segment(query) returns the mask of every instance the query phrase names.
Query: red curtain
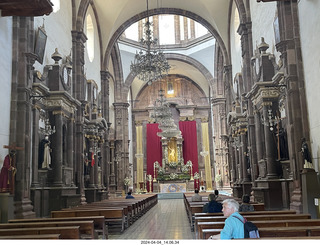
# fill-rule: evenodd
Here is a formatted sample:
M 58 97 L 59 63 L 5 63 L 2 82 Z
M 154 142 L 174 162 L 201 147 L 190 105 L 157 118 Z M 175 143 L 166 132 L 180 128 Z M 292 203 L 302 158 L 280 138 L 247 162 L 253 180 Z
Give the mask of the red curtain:
M 154 178 L 154 162 L 157 161 L 161 164 L 162 164 L 162 148 L 161 139 L 157 134 L 157 133 L 162 131 L 158 128 L 158 126 L 157 122 L 153 124 L 147 124 L 146 149 L 147 147 L 147 175 L 151 174 Z M 147 189 L 149 192 L 149 182 L 147 182 Z
M 183 140 L 184 138 L 183 145 L 183 156 L 185 165 L 188 160 L 192 160 L 191 161 L 193 165 L 192 170 L 193 175 L 195 174 L 194 173 L 199 171 L 198 168 L 198 159 L 197 138 L 197 134 L 196 121 L 180 121 L 179 124 L 179 128 L 182 134 Z M 195 180 L 195 188 L 198 188 L 198 181 Z

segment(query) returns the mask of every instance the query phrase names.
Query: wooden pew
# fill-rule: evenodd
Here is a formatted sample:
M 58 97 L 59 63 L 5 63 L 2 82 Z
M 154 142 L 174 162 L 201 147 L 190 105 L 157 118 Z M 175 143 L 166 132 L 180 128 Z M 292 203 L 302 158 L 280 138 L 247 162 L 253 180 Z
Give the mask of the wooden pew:
M 211 218 L 212 217 L 223 217 L 223 213 L 196 213 L 194 219 L 194 228 L 196 236 L 196 238 L 198 234 L 198 230 L 197 223 L 200 222 L 213 222 L 216 220 L 212 221 Z M 245 212 L 240 212 L 241 215 L 249 216 L 250 215 L 279 215 L 292 214 L 296 214 L 296 211 L 294 210 L 280 210 L 276 211 L 263 211 Z M 224 220 L 226 218 L 223 218 L 223 222 Z
M 39 235 L 23 235 L 5 236 L 0 236 L 0 240 L 39 240 L 37 239 L 44 240 L 53 240 L 60 239 L 60 234 L 41 234 Z
M 0 229 L 0 237 L 2 236 L 6 236 L 27 235 L 31 235 L 52 234 L 60 234 L 60 239 L 80 239 L 80 235 L 79 226 L 69 226 L 65 227 L 55 227 L 53 230 L 52 227 L 42 227 L 24 228 Z
M 192 202 L 191 199 L 190 193 L 188 194 L 184 194 L 184 201 L 186 208 L 186 210 L 191 227 L 191 231 L 195 231 L 195 225 L 194 220 L 196 212 L 197 213 L 202 213 L 203 207 L 208 201 L 208 198 L 206 197 L 204 198 L 203 196 L 203 201 L 201 202 Z M 257 211 L 264 211 L 264 203 L 250 203 L 254 206 L 256 212 Z M 225 199 L 231 198 L 237 200 L 240 204 L 241 202 L 242 201 L 238 198 L 236 198 L 228 196 L 221 195 L 219 197 L 221 202 L 222 201 Z M 221 215 L 223 215 L 222 212 Z
M 320 219 L 298 219 L 294 220 L 274 220 L 254 221 L 254 223 L 258 228 L 258 229 L 262 228 L 271 227 L 275 228 L 276 227 L 286 227 L 303 226 L 307 225 L 308 226 L 320 226 Z M 220 221 L 222 222 L 198 222 L 198 235 L 195 237 L 198 239 L 204 239 L 203 235 L 202 230 L 207 229 L 223 229 L 224 225 L 224 222 Z
M 3 229 L 27 228 L 35 228 L 48 227 L 52 227 L 54 231 L 56 227 L 78 226 L 79 226 L 80 236 L 80 238 L 93 239 L 95 238 L 94 228 L 94 224 L 92 220 L 87 221 L 79 220 L 81 221 L 77 221 L 73 220 L 75 221 L 59 221 L 39 222 L 32 222 L 12 223 L 6 223 L 0 224 L 0 230 Z
M 104 239 L 108 239 L 108 231 L 107 227 L 105 223 L 105 217 L 103 216 L 89 216 L 85 217 L 71 217 L 51 218 L 40 218 L 20 219 L 14 219 L 7 221 L 10 223 L 20 223 L 39 222 L 47 222 L 66 221 L 83 221 L 92 220 L 94 223 L 94 229 L 97 234 L 101 234 L 101 238 Z
M 106 224 L 113 224 L 117 222 L 121 222 L 121 232 L 123 232 L 125 228 L 125 218 L 124 209 L 122 208 L 112 208 L 114 209 L 110 209 L 82 210 L 76 210 L 76 209 L 56 211 L 51 211 L 51 216 L 52 218 L 71 217 L 78 217 L 97 216 L 104 216 Z
M 124 212 L 124 224 L 125 224 L 124 228 L 125 228 L 129 227 L 131 218 L 130 219 L 131 215 L 129 211 L 128 207 L 129 206 L 117 204 L 119 205 L 106 206 L 99 204 L 89 204 L 85 205 L 77 206 L 75 207 L 62 209 L 61 211 L 80 210 L 104 210 L 117 209 L 122 208 Z
M 272 227 L 267 227 L 259 228 L 259 233 L 261 238 L 272 237 L 300 237 L 319 236 L 320 234 L 320 226 L 295 226 L 293 227 L 276 227 L 276 229 Z M 220 233 L 222 229 L 204 229 L 203 232 L 202 230 L 204 239 L 208 239 L 211 235 L 215 235 Z

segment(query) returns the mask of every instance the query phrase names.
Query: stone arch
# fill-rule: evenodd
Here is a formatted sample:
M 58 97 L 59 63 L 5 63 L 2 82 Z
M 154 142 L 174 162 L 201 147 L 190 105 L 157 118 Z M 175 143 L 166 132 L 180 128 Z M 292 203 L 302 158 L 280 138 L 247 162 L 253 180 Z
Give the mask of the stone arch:
M 149 10 L 149 12 L 145 11 L 132 17 L 121 25 L 113 35 L 110 40 L 104 56 L 103 69 L 107 69 L 110 55 L 112 48 L 118 39 L 125 30 L 128 27 L 132 24 L 142 19 L 147 17 L 148 12 L 150 16 L 152 15 L 167 14 L 181 15 L 189 18 L 194 20 L 198 22 L 208 29 L 209 32 L 213 35 L 220 46 L 223 54 L 225 64 L 228 65 L 230 64 L 230 61 L 227 49 L 226 50 L 226 45 L 223 41 L 221 37 L 215 28 L 204 19 L 198 15 L 192 12 L 181 9 L 169 8 L 159 8 L 155 9 Z
M 183 62 L 188 64 L 198 69 L 203 75 L 206 79 L 208 81 L 209 87 L 213 87 L 212 86 L 214 82 L 214 78 L 208 69 L 198 61 L 193 58 L 190 57 L 185 55 L 173 53 L 165 53 L 165 58 L 166 56 L 167 60 L 175 60 Z M 130 73 L 126 79 L 124 88 L 123 95 L 125 96 L 128 94 L 129 90 L 130 87 L 135 77 L 132 73 L 131 71 Z M 122 98 L 125 99 L 124 102 L 126 99 L 126 97 Z
M 100 61 L 100 65 L 102 68 L 103 62 L 103 47 L 102 42 L 101 27 L 97 12 L 97 10 L 95 6 L 94 1 L 90 0 L 82 0 L 79 6 L 78 12 L 76 16 L 75 27 L 76 31 L 81 32 L 83 32 L 84 28 L 84 23 L 89 5 L 91 5 L 92 8 L 94 13 L 94 17 L 97 24 L 97 31 L 99 39 Z

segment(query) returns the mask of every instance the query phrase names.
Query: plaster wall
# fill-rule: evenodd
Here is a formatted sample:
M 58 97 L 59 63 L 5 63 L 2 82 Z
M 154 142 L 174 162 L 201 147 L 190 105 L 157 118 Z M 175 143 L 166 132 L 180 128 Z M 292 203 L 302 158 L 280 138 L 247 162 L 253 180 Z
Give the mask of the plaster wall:
M 309 115 L 310 133 L 312 154 L 316 171 L 319 171 L 320 166 L 318 158 L 320 157 L 320 115 L 319 111 L 320 98 L 319 94 L 320 90 L 320 85 L 319 81 L 320 73 L 320 53 L 319 49 L 320 29 L 320 14 L 319 16 L 320 2 L 317 0 L 308 0 L 298 2 L 298 11 L 300 26 L 301 44 L 302 56 L 304 67 L 305 84 L 307 103 Z
M 8 154 L 8 150 L 2 147 L 4 145 L 9 145 L 10 115 L 10 111 L 11 91 L 12 69 L 12 17 L 0 17 L 0 33 L 2 33 L 0 36 L 0 71 L 1 77 L 0 102 L 2 110 L 1 110 L 0 131 L 0 167 L 2 167 L 4 158 Z
M 91 6 L 89 6 L 87 13 L 88 16 L 90 14 L 93 23 L 94 37 L 94 57 L 92 61 L 92 63 L 89 59 L 88 51 L 87 48 L 88 42 L 85 43 L 85 47 L 86 46 L 84 55 L 85 61 L 85 72 L 87 79 L 91 79 L 95 81 L 97 83 L 99 92 L 101 89 L 101 78 L 100 73 L 101 69 L 100 62 L 100 51 L 99 38 L 97 24 L 93 10 Z M 89 38 L 88 34 L 86 38 Z
M 269 49 L 266 51 L 275 55 L 276 61 L 277 63 L 279 60 L 280 53 L 276 51 L 275 44 L 275 38 L 273 24 L 275 17 L 277 14 L 277 7 L 276 2 L 261 2 L 257 3 L 256 1 L 250 1 L 250 8 L 252 24 L 252 41 L 254 51 L 261 42 L 261 37 L 264 37 L 265 41 L 269 46 Z
M 49 65 L 54 64 L 54 60 L 50 56 L 55 52 L 55 48 L 58 48 L 58 52 L 62 55 L 63 59 L 71 53 L 72 47 L 72 37 L 71 33 L 72 27 L 72 7 L 70 1 L 60 1 L 60 10 L 55 13 L 53 12 L 48 16 L 34 17 L 34 27 L 36 32 L 39 26 L 44 25 L 47 36 L 47 40 L 46 44 L 44 57 L 42 65 L 37 60 L 34 65 L 36 71 L 37 69 L 42 73 L 45 65 Z

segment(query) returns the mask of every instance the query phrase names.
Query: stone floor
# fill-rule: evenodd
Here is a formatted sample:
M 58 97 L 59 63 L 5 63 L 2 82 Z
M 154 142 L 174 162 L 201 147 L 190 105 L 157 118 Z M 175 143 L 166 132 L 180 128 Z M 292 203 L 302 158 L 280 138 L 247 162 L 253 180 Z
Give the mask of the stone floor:
M 156 239 L 161 240 L 166 239 L 170 240 L 195 239 L 195 234 L 191 231 L 183 200 L 184 199 L 163 199 L 159 200 L 157 205 L 156 205 L 145 214 L 136 221 L 127 229 L 123 233 L 118 235 L 114 234 L 109 234 L 109 239 L 137 239 L 141 240 L 148 239 Z

